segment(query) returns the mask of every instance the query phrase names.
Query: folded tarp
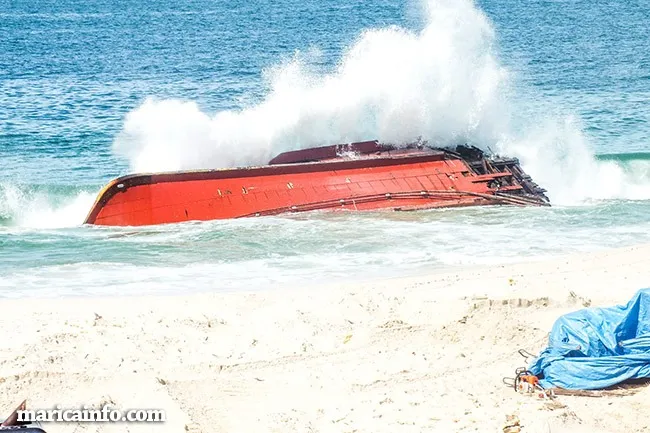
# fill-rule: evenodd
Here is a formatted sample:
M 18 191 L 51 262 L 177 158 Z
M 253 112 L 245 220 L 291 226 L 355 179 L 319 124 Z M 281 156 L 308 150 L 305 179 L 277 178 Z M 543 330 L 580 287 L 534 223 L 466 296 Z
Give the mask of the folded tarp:
M 560 317 L 555 323 L 549 337 L 549 346 L 529 365 L 529 370 L 540 378 L 540 384 L 545 388 L 557 387 L 567 389 L 577 389 L 588 390 L 605 388 L 633 378 L 650 378 L 650 288 L 639 290 L 627 305 L 604 308 L 590 308 L 577 311 Z

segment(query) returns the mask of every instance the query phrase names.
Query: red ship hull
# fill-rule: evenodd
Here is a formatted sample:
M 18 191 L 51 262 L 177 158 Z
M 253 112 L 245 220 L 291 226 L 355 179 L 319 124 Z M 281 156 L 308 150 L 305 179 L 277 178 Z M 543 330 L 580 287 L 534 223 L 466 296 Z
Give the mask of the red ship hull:
M 357 211 L 379 209 L 411 210 L 428 208 L 498 204 L 531 205 L 549 205 L 542 191 L 519 170 L 518 161 L 511 159 L 495 164 L 482 157 L 469 160 L 454 152 L 420 147 L 397 149 L 372 141 L 344 146 L 331 146 L 281 154 L 265 166 L 230 169 L 130 175 L 113 180 L 100 193 L 86 220 L 88 224 L 116 226 L 134 226 L 267 215 L 314 210 L 346 210 Z M 352 157 L 341 156 L 341 151 L 354 152 Z

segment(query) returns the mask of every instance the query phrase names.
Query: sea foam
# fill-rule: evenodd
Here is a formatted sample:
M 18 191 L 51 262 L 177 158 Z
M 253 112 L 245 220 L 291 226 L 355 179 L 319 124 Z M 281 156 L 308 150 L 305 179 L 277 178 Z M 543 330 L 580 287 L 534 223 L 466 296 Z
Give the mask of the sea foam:
M 16 185 L 4 182 L 0 184 L 0 226 L 31 228 L 37 229 L 70 227 L 82 224 L 86 215 L 91 207 L 96 194 L 86 191 L 68 191 L 62 193 L 32 186 Z
M 343 52 L 335 69 L 327 73 L 317 73 L 310 68 L 309 55 L 299 53 L 291 60 L 264 71 L 268 92 L 257 105 L 214 113 L 205 113 L 193 101 L 147 99 L 141 106 L 127 114 L 122 130 L 114 140 L 114 153 L 129 160 L 131 171 L 156 171 L 239 166 L 264 163 L 280 152 L 299 148 L 372 139 L 398 144 L 403 144 L 421 138 L 440 146 L 469 143 L 520 158 L 525 169 L 544 187 L 555 204 L 578 204 L 600 199 L 650 199 L 650 179 L 646 170 L 632 170 L 617 162 L 596 160 L 578 119 L 572 114 L 549 114 L 545 103 L 537 101 L 538 112 L 528 112 L 529 118 L 512 122 L 525 95 L 514 95 L 521 88 L 513 84 L 513 78 L 498 56 L 494 27 L 485 14 L 470 0 L 429 0 L 421 4 L 424 26 L 417 30 L 393 27 L 366 30 Z

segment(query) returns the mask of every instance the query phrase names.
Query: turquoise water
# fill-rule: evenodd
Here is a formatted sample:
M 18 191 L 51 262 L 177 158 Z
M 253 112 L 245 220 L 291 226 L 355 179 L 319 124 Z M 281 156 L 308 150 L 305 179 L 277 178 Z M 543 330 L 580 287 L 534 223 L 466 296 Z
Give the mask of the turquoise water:
M 271 288 L 280 285 L 305 285 L 339 279 L 405 275 L 449 265 L 492 264 L 650 242 L 650 19 L 648 2 L 585 1 L 472 2 L 444 0 L 416 1 L 304 1 L 250 2 L 96 1 L 0 1 L 0 297 L 160 293 Z M 131 172 L 262 164 L 278 152 L 307 146 L 368 139 L 405 142 L 420 136 L 441 144 L 468 142 L 520 158 L 526 170 L 548 191 L 554 206 L 548 209 L 493 208 L 441 210 L 414 213 L 312 214 L 277 218 L 180 224 L 135 229 L 87 227 L 81 224 L 99 188 L 111 178 Z

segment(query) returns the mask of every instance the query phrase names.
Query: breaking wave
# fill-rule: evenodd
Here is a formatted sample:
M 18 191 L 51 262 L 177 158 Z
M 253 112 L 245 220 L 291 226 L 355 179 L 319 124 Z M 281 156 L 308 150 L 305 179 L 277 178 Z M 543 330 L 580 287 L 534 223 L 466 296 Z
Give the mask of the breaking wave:
M 95 193 L 68 187 L 20 186 L 0 182 L 0 226 L 35 228 L 60 228 L 81 225 L 91 207 L 96 195 Z
M 596 159 L 604 161 L 614 161 L 624 163 L 632 162 L 637 161 L 650 161 L 650 152 L 632 152 L 628 153 L 616 153 L 600 154 L 596 155 Z
M 310 54 L 298 54 L 290 61 L 265 71 L 269 92 L 259 104 L 237 111 L 221 111 L 213 115 L 202 112 L 196 103 L 176 100 L 149 100 L 126 116 L 123 130 L 114 142 L 115 153 L 128 158 L 133 170 L 140 171 L 217 167 L 264 163 L 280 151 L 315 145 L 364 140 L 371 138 L 392 142 L 404 142 L 422 136 L 439 143 L 494 140 L 498 138 L 504 107 L 500 99 L 507 73 L 492 53 L 493 30 L 487 18 L 470 3 L 449 0 L 432 4 L 427 26 L 420 32 L 394 27 L 368 30 L 343 54 L 335 71 L 320 75 L 310 69 Z
M 261 102 L 245 109 L 205 113 L 192 101 L 149 99 L 126 116 L 123 128 L 114 141 L 114 153 L 128 159 L 132 171 L 155 171 L 236 166 L 264 163 L 279 152 L 311 146 L 373 139 L 400 144 L 422 138 L 434 144 L 444 146 L 466 142 L 518 157 L 535 180 L 549 190 L 550 199 L 557 204 L 574 204 L 596 199 L 650 199 L 650 180 L 647 166 L 631 169 L 620 162 L 595 158 L 578 120 L 569 115 L 549 116 L 543 103 L 526 119 L 514 121 L 517 95 L 508 70 L 497 57 L 495 29 L 484 13 L 470 0 L 430 0 L 423 3 L 424 27 L 417 31 L 396 27 L 365 30 L 342 55 L 334 72 L 318 73 L 310 67 L 312 54 L 296 54 L 292 60 L 263 72 L 269 90 Z
M 567 205 L 587 204 L 595 200 L 621 199 L 628 200 L 650 200 L 650 161 L 637 157 L 634 153 L 628 158 L 611 159 L 599 158 L 592 151 L 579 119 L 570 115 L 562 117 L 551 117 L 539 120 L 535 126 L 530 125 L 520 135 L 506 138 L 496 145 L 503 153 L 519 157 L 526 171 L 532 176 L 534 180 L 549 191 L 549 197 L 554 204 Z

